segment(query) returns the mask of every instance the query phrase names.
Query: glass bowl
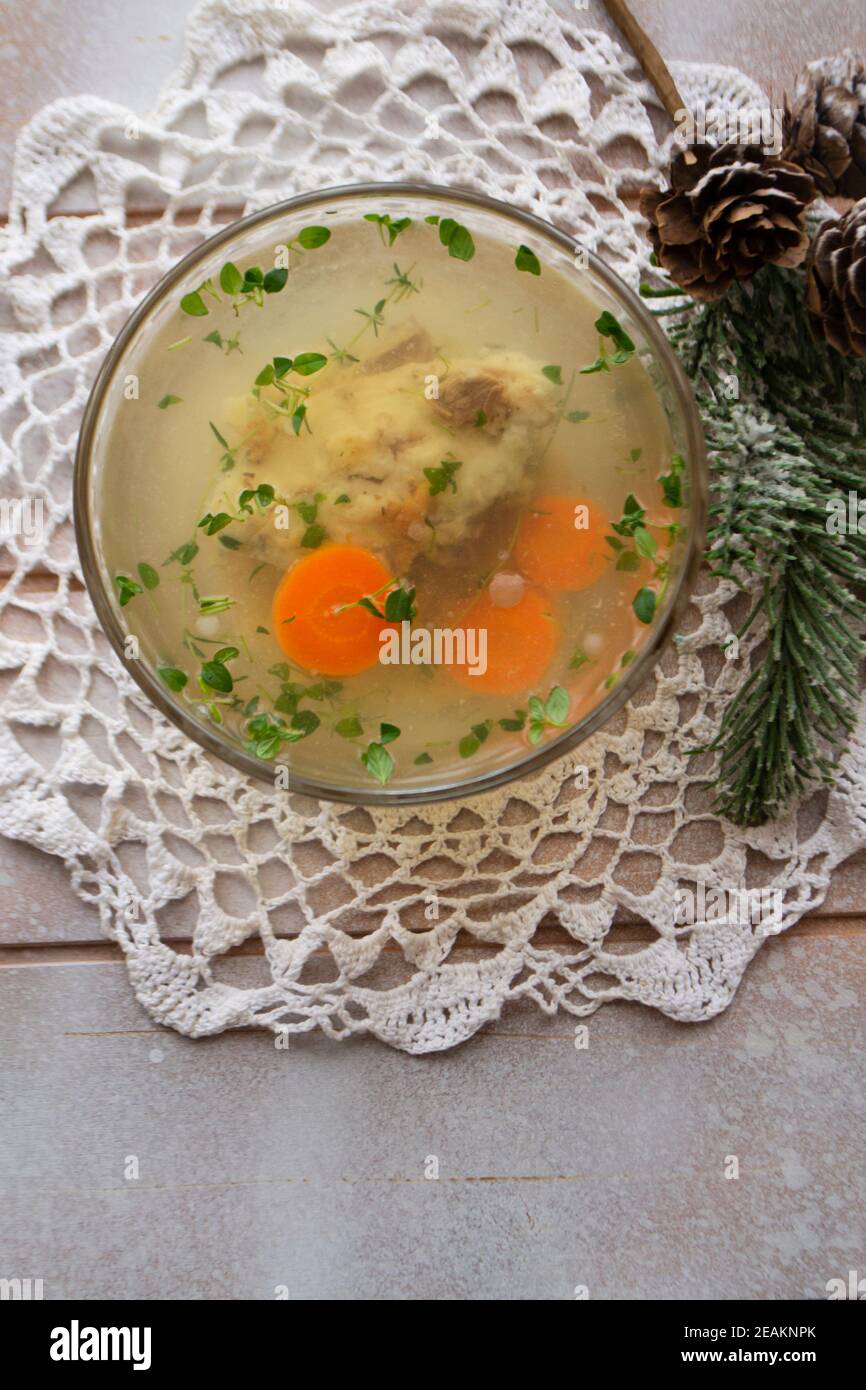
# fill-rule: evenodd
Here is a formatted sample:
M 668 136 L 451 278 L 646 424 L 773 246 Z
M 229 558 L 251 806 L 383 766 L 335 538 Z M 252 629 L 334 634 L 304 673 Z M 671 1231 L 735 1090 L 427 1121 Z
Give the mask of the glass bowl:
M 178 309 L 179 298 L 218 274 L 224 261 L 265 260 L 287 224 L 297 228 L 298 218 L 330 226 L 359 221 L 367 212 L 387 213 L 393 218 L 458 217 L 470 230 L 507 244 L 526 246 L 573 283 L 588 273 L 596 300 L 615 314 L 632 338 L 663 410 L 674 448 L 684 459 L 682 529 L 674 547 L 669 581 L 640 649 L 613 685 L 581 718 L 538 747 L 520 747 L 510 761 L 475 772 L 467 762 L 464 776 L 434 772 L 409 786 L 348 785 L 289 771 L 288 789 L 295 793 L 339 802 L 385 806 L 426 803 L 478 794 L 536 772 L 571 750 L 611 719 L 648 676 L 681 619 L 699 568 L 705 537 L 708 482 L 703 430 L 689 383 L 661 328 L 642 302 L 605 263 L 548 222 L 483 195 L 457 189 L 407 182 L 345 186 L 304 194 L 269 207 L 225 227 L 178 262 L 146 296 L 113 342 L 94 384 L 82 422 L 75 461 L 74 502 L 76 536 L 86 585 L 100 621 L 119 659 L 158 710 L 200 746 L 245 773 L 274 785 L 274 763 L 263 762 L 220 725 L 206 723 L 166 687 L 145 659 L 131 660 L 126 656 L 128 632 L 103 554 L 96 497 L 102 469 L 123 468 L 123 457 L 110 452 L 111 390 Z

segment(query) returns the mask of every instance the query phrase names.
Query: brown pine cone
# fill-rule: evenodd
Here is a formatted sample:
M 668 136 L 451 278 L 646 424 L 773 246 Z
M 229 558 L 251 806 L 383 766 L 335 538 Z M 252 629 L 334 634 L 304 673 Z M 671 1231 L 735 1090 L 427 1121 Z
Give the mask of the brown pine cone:
M 803 211 L 815 194 L 812 178 L 795 165 L 766 153 L 760 146 L 700 144 L 678 152 L 671 165 L 671 188 L 662 191 L 649 187 L 641 190 L 640 209 L 650 223 L 649 233 L 658 262 L 684 290 L 703 301 L 721 298 L 734 280 L 748 280 L 766 263 L 792 267 L 801 263 L 809 246 Z
M 843 218 L 825 224 L 814 239 L 807 281 L 806 304 L 811 327 L 816 338 L 825 340 L 844 355 L 866 358 L 866 198 L 862 198 Z
M 813 177 L 818 189 L 827 196 L 839 195 L 859 199 L 866 196 L 866 69 L 862 60 L 848 51 L 836 57 L 819 60 L 809 65 L 798 77 L 791 105 L 786 104 L 784 116 L 784 145 L 782 157 L 798 164 Z

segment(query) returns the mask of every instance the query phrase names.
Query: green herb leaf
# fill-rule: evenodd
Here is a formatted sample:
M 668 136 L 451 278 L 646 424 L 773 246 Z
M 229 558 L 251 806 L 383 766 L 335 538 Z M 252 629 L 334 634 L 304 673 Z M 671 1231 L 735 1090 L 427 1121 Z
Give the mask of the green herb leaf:
M 230 693 L 233 688 L 233 679 L 227 667 L 222 663 L 216 660 L 205 662 L 201 669 L 201 678 L 205 685 L 221 693 Z
M 308 376 L 320 370 L 327 365 L 327 357 L 320 353 L 314 352 L 301 353 L 294 359 L 293 370 L 300 375 Z
M 218 538 L 219 542 L 227 549 L 234 551 L 240 549 L 242 544 L 239 539 L 231 535 L 225 534 L 221 534 Z
M 123 607 L 137 594 L 142 593 L 142 587 L 135 581 L 128 576 L 122 575 L 115 575 L 115 582 L 118 592 L 119 605 Z
M 361 723 L 356 716 L 346 716 L 335 724 L 335 732 L 341 737 L 348 739 L 354 738 L 362 735 L 363 731 Z
M 311 549 L 318 548 L 327 537 L 327 532 L 325 528 L 318 524 L 314 524 L 307 527 L 301 542 L 302 547 Z
M 308 710 L 301 710 L 292 716 L 291 729 L 301 737 L 307 737 L 317 730 L 321 722 L 320 718 L 315 712 Z
M 680 508 L 682 504 L 682 475 L 685 469 L 685 462 L 681 455 L 673 454 L 671 460 L 671 470 L 669 474 L 659 476 L 657 481 L 661 484 L 663 492 L 663 499 L 666 505 L 673 508 Z
M 657 549 L 657 542 L 650 532 L 642 526 L 636 526 L 634 533 L 635 546 L 639 555 L 645 558 L 651 559 L 656 555 Z
M 137 567 L 137 571 L 145 589 L 152 590 L 159 586 L 160 581 L 160 577 L 156 569 L 143 561 Z
M 378 225 L 383 241 L 387 238 L 387 246 L 392 246 L 398 235 L 411 225 L 411 219 L 407 216 L 393 222 L 389 214 L 364 214 L 364 220 Z
M 181 403 L 181 398 L 175 395 L 167 394 L 157 403 L 158 408 L 163 410 L 176 403 Z
M 433 760 L 431 756 L 425 752 L 423 752 L 414 759 L 414 766 L 421 766 L 431 764 Z
M 214 653 L 213 661 L 220 663 L 224 663 L 239 657 L 239 649 L 233 646 L 227 646 Z
M 209 311 L 198 291 L 193 291 L 183 296 L 180 301 L 180 307 L 183 312 L 191 316 L 207 316 Z
M 223 512 L 215 515 L 208 513 L 199 521 L 198 528 L 204 529 L 206 535 L 210 536 L 216 534 L 227 526 L 231 524 L 234 519 L 230 514 Z
M 562 385 L 562 368 L 558 365 L 549 365 L 542 368 L 542 374 L 555 385 Z
M 574 423 L 582 422 L 591 416 L 589 411 L 575 410 L 565 414 L 564 418 L 567 422 Z
M 514 717 L 502 718 L 498 721 L 501 728 L 506 731 L 511 732 L 518 732 L 524 729 L 526 722 L 527 712 L 522 709 L 515 710 Z
M 240 294 L 244 287 L 244 277 L 234 263 L 226 262 L 220 271 L 219 280 L 220 286 L 225 293 L 232 296 Z
M 567 692 L 560 686 L 554 686 L 551 691 L 545 703 L 545 716 L 548 722 L 556 726 L 564 725 L 568 716 L 570 701 Z
M 429 483 L 429 496 L 433 497 L 446 491 L 449 486 L 455 494 L 458 488 L 453 476 L 462 466 L 462 462 L 454 460 L 442 460 L 439 467 L 425 467 L 423 472 Z
M 263 283 L 263 287 L 266 293 L 271 294 L 277 293 L 284 288 L 288 277 L 288 269 L 283 267 L 273 268 L 264 275 Z
M 584 650 L 578 646 L 575 650 L 568 664 L 568 668 L 575 670 L 579 669 L 584 665 L 589 663 L 590 659 Z
M 178 692 L 184 688 L 188 682 L 188 675 L 182 670 L 178 668 L 170 666 L 158 667 L 158 674 L 166 686 L 173 691 Z
M 640 560 L 638 556 L 634 551 L 623 549 L 617 559 L 615 570 L 622 572 L 632 572 L 637 571 L 640 567 Z
M 314 225 L 303 229 L 298 233 L 297 241 L 306 250 L 319 248 L 331 238 L 331 231 L 328 227 Z
M 380 743 L 372 742 L 365 751 L 360 754 L 361 762 L 367 770 L 380 784 L 385 785 L 393 773 L 395 766 L 394 760 L 388 752 Z
M 401 732 L 399 727 L 389 723 L 380 723 L 380 743 L 384 745 L 393 741 L 400 736 Z
M 656 596 L 653 590 L 643 586 L 638 592 L 633 601 L 633 609 L 640 622 L 648 625 L 652 620 L 656 606 Z
M 404 589 L 401 584 L 387 594 L 385 602 L 385 618 L 388 622 L 399 623 L 406 621 L 411 621 L 417 616 L 417 609 L 415 603 L 415 588 Z
M 440 241 L 448 248 L 449 256 L 465 261 L 471 260 L 475 253 L 475 246 L 471 235 L 467 228 L 449 217 L 439 221 L 439 233 Z
M 541 272 L 541 266 L 538 258 L 534 252 L 524 244 L 518 246 L 514 264 L 518 270 L 539 276 Z
M 194 540 L 183 544 L 170 554 L 168 558 L 163 564 L 166 565 L 174 561 L 178 561 L 182 566 L 188 566 L 198 553 L 199 547 Z
M 635 345 L 613 314 L 605 309 L 595 322 L 595 328 L 601 338 L 607 338 L 613 343 L 615 351 L 611 354 L 606 351 L 601 352 L 594 363 L 581 369 L 581 374 L 589 374 L 601 371 L 610 371 L 611 364 L 620 365 L 628 361 L 635 352 Z

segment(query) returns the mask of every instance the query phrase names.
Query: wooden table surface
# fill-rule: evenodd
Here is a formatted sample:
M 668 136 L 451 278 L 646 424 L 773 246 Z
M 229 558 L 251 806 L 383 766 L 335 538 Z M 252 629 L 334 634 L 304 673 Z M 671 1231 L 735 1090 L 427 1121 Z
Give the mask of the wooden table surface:
M 0 841 L 0 1010 L 4 1065 L 0 1186 L 0 1277 L 43 1278 L 46 1298 L 73 1297 L 428 1299 L 570 1299 L 583 1286 L 592 1298 L 821 1298 L 828 1280 L 866 1267 L 863 1137 L 866 853 L 854 856 L 837 872 L 826 905 L 757 956 L 730 1010 L 710 1024 L 682 1027 L 636 1005 L 609 1005 L 589 1021 L 589 1047 L 575 1050 L 573 1022 L 520 1005 L 454 1053 L 413 1059 L 366 1039 L 340 1045 L 309 1035 L 278 1052 L 269 1034 L 232 1034 L 194 1043 L 154 1026 L 132 996 L 118 952 L 100 938 L 96 913 L 73 894 L 61 863 L 21 844 Z M 8 197 L 12 141 L 18 126 L 48 100 L 86 90 L 145 110 L 180 55 L 187 0 L 69 0 L 62 12 L 44 0 L 4 0 L 0 57 L 0 206 Z M 731 63 L 778 92 L 805 61 L 848 45 L 866 53 L 866 17 L 861 0 L 683 5 L 680 0 L 635 0 L 633 8 L 667 58 Z M 610 29 L 597 0 L 577 21 Z M 253 977 L 255 960 L 233 961 L 237 982 Z

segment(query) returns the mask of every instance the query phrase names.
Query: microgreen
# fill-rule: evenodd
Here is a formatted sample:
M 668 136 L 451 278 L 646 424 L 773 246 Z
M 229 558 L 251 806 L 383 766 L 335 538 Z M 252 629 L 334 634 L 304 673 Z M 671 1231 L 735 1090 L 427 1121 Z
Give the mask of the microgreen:
M 609 372 L 612 365 L 621 365 L 628 361 L 635 353 L 635 345 L 613 314 L 605 310 L 595 322 L 595 328 L 601 339 L 609 339 L 613 345 L 614 351 L 609 353 L 602 341 L 598 358 L 591 364 L 581 369 L 581 374 L 590 374 L 602 371 Z
M 234 551 L 240 549 L 242 544 L 240 540 L 233 536 L 225 534 L 219 534 L 218 539 L 220 544 L 227 549 Z
M 539 744 L 546 729 L 550 727 L 563 727 L 567 721 L 570 702 L 567 692 L 560 686 L 553 686 L 545 702 L 535 695 L 529 698 L 529 741 L 533 744 Z
M 529 248 L 522 244 L 518 246 L 514 264 L 518 270 L 529 273 L 536 276 L 540 276 L 541 272 L 541 266 L 537 255 Z
M 453 476 L 462 466 L 462 462 L 455 460 L 444 459 L 438 467 L 427 467 L 423 469 L 424 474 L 428 481 L 429 487 L 429 496 L 432 497 L 444 492 L 450 487 L 452 492 L 457 493 L 457 486 Z
M 408 216 L 393 221 L 389 214 L 379 214 L 372 213 L 364 215 L 364 220 L 377 225 L 379 230 L 380 236 L 383 244 L 389 247 L 393 245 L 399 234 L 408 228 L 411 224 L 411 220 Z
M 337 722 L 335 726 L 335 732 L 341 737 L 349 739 L 361 736 L 363 732 L 361 723 L 357 716 L 346 716 Z
M 182 398 L 171 394 L 167 394 L 161 398 L 157 405 L 159 409 L 163 410 L 175 404 L 180 403 Z
M 562 385 L 562 369 L 560 365 L 547 365 L 542 368 L 542 374 L 555 385 Z
M 579 423 L 589 418 L 591 412 L 579 410 L 575 410 L 565 414 L 563 418 L 568 422 L 573 423 Z
M 584 650 L 579 646 L 576 647 L 568 664 L 568 668 L 574 670 L 580 669 L 584 665 L 590 662 L 590 658 Z
M 423 752 L 414 759 L 414 766 L 421 766 L 431 764 L 433 760 L 431 756 L 425 752 Z

